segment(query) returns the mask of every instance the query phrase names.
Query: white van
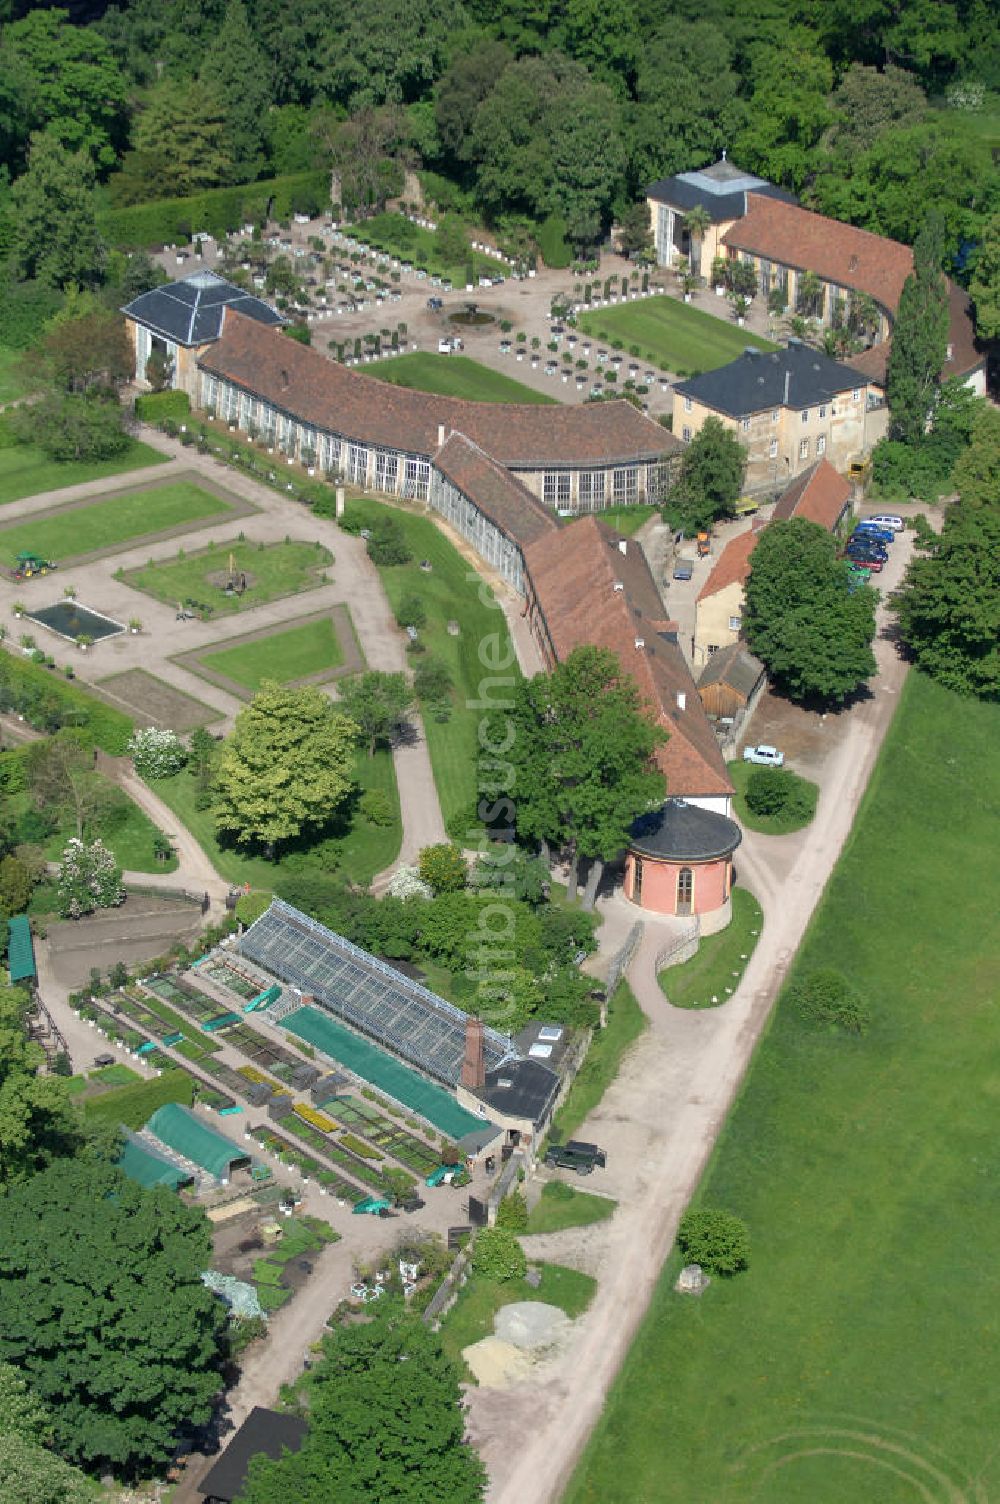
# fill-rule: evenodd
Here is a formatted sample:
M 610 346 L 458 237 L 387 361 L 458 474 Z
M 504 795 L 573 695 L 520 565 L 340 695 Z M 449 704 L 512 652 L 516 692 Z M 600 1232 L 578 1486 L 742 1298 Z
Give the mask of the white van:
M 895 514 L 877 514 L 871 516 L 867 516 L 861 519 L 861 523 L 887 528 L 895 532 L 901 532 L 904 528 L 903 518 Z

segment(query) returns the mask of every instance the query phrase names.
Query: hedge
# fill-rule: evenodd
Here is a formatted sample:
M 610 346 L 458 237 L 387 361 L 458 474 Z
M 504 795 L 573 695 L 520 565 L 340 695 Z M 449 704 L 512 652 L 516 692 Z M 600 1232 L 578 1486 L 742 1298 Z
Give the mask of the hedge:
M 0 710 L 11 710 L 23 715 L 28 723 L 40 731 L 53 732 L 64 726 L 77 726 L 92 744 L 113 755 L 123 755 L 135 728 L 131 719 L 113 707 L 104 704 L 75 685 L 58 678 L 53 670 L 42 667 L 28 659 L 3 653 L 0 657 Z
M 288 220 L 294 212 L 319 213 L 330 204 L 330 178 L 324 170 L 318 170 L 203 192 L 197 195 L 168 199 L 103 211 L 97 216 L 100 234 L 112 245 L 124 249 L 146 248 L 155 245 L 187 242 L 193 233 L 206 232 L 218 239 L 246 223 L 263 224 L 269 212 L 276 221 Z
M 181 390 L 166 390 L 138 396 L 135 400 L 135 414 L 140 421 L 155 424 L 167 419 L 177 419 L 189 416 L 191 409 L 190 400 L 187 393 Z

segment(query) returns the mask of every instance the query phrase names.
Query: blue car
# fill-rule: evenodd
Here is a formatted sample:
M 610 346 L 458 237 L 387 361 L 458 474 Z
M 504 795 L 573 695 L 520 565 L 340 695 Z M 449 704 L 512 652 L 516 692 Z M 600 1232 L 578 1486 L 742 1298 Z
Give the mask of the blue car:
M 895 535 L 892 530 L 872 523 L 862 521 L 857 524 L 854 530 L 854 536 L 874 539 L 881 543 L 888 545 L 894 542 Z

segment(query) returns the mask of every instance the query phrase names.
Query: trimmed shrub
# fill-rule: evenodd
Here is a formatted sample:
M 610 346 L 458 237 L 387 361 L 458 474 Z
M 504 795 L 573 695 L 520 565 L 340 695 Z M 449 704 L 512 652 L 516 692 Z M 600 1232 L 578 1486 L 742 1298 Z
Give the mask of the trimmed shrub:
M 84 741 L 113 755 L 123 755 L 134 730 L 133 722 L 121 712 L 97 700 L 80 688 L 54 678 L 49 671 L 25 658 L 0 654 L 0 712 L 13 711 L 23 715 L 30 726 L 51 734 L 63 727 L 77 727 Z
M 426 623 L 426 611 L 422 598 L 414 592 L 407 592 L 401 599 L 396 611 L 396 618 L 399 625 L 404 628 L 411 627 L 418 629 L 423 627 Z
M 472 1258 L 472 1268 L 476 1274 L 501 1282 L 522 1278 L 527 1271 L 527 1259 L 517 1238 L 511 1230 L 498 1226 L 481 1230 L 476 1237 Z
M 740 1217 L 719 1208 L 702 1207 L 685 1213 L 678 1228 L 677 1243 L 687 1262 L 696 1263 L 708 1272 L 727 1277 L 748 1267 L 750 1246 L 748 1229 Z
M 758 768 L 748 777 L 745 795 L 746 803 L 751 812 L 762 817 L 784 816 L 788 821 L 809 821 L 814 814 L 817 795 L 816 787 L 787 769 Z
M 187 749 L 173 730 L 148 727 L 137 731 L 130 740 L 127 750 L 132 759 L 136 774 L 145 779 L 171 777 L 177 775 L 186 764 L 188 757 Z
M 182 419 L 187 417 L 191 410 L 188 394 L 180 390 L 167 390 L 138 396 L 135 401 L 135 415 L 140 421 L 152 424 L 157 424 L 169 419 Z
M 191 232 L 206 231 L 218 240 L 247 221 L 262 224 L 267 217 L 269 205 L 275 219 L 288 219 L 293 211 L 293 200 L 312 203 L 323 204 L 329 198 L 329 176 L 320 170 L 231 187 L 204 191 L 195 196 L 164 199 L 101 213 L 98 217 L 98 227 L 103 238 L 115 247 L 131 249 L 171 243 L 186 243 Z
M 516 1190 L 511 1192 L 502 1199 L 497 1211 L 496 1226 L 517 1233 L 526 1232 L 528 1224 L 528 1209 L 524 1195 Z
M 804 1021 L 834 1031 L 839 1030 L 860 1036 L 866 1032 L 870 1023 L 870 1012 L 865 1002 L 845 976 L 834 968 L 821 968 L 810 972 L 790 984 L 786 992 L 786 999 Z
M 377 827 L 384 828 L 390 826 L 394 819 L 394 810 L 392 801 L 389 796 L 384 790 L 372 789 L 364 793 L 359 802 L 359 810 L 362 816 L 371 824 Z

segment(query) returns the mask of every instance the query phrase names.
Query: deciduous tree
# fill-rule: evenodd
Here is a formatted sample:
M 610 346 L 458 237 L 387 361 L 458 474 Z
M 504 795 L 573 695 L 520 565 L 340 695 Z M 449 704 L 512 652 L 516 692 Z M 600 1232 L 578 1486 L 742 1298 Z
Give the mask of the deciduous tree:
M 52 1420 L 48 1410 L 27 1386 L 21 1374 L 9 1364 L 0 1365 L 0 1495 L 7 1504 L 89 1504 L 93 1497 L 93 1485 L 84 1475 L 47 1449 L 52 1437 Z
M 219 830 L 242 844 L 257 842 L 272 850 L 276 845 L 327 823 L 341 806 L 354 786 L 351 773 L 353 752 L 360 731 L 356 723 L 335 708 L 329 699 L 314 687 L 288 688 L 267 681 L 237 718 L 233 732 L 224 745 L 215 782 L 215 817 Z
M 107 1164 L 64 1161 L 41 1172 L 0 1200 L 0 1358 L 15 1364 L 51 1412 L 57 1449 L 67 1458 L 134 1477 L 169 1458 L 179 1432 L 206 1423 L 219 1388 L 224 1308 L 200 1281 L 212 1255 L 209 1228 L 203 1212 L 185 1207 L 170 1190 L 146 1191 Z
M 37 1074 L 44 1058 L 41 1047 L 27 1038 L 26 1021 L 29 1000 L 22 988 L 0 986 L 0 1192 L 6 1192 L 60 1157 L 72 1154 L 81 1146 L 79 1130 L 63 1083 L 54 1077 Z
M 652 718 L 634 683 L 611 651 L 583 646 L 570 654 L 552 673 L 518 683 L 512 720 L 516 733 L 510 755 L 516 775 L 517 803 L 516 821 L 520 838 L 563 848 L 568 856 L 570 895 L 576 897 L 580 857 L 591 860 L 584 905 L 592 907 L 604 864 L 625 847 L 633 820 L 663 797 L 664 783 L 653 756 L 667 736 Z
M 970 283 L 970 291 L 975 304 L 976 326 L 979 336 L 984 340 L 1000 338 L 1000 212 L 993 215 L 986 225 L 976 256 L 974 271 Z
M 13 255 L 20 275 L 60 288 L 72 282 L 90 286 L 100 280 L 106 251 L 97 230 L 93 165 L 85 152 L 70 152 L 52 131 L 31 136 L 27 170 L 12 187 L 14 216 Z
M 361 1325 L 343 1325 L 323 1341 L 323 1354 L 309 1378 L 309 1429 L 300 1451 L 273 1462 L 260 1456 L 252 1461 L 239 1504 L 354 1504 L 479 1504 L 485 1489 L 485 1468 L 465 1438 L 458 1369 L 442 1350 L 440 1338 L 392 1297 L 381 1300 L 373 1320 Z
M 664 513 L 674 522 L 690 531 L 710 526 L 718 518 L 733 514 L 734 505 L 741 492 L 746 466 L 746 452 L 734 433 L 725 427 L 717 417 L 709 416 L 682 454 L 678 480 L 667 500 Z
M 34 8 L 24 18 L 6 26 L 0 48 L 0 72 L 13 71 L 14 77 L 24 79 L 28 128 L 50 131 L 69 153 L 83 152 L 103 172 L 115 166 L 117 151 L 124 138 L 127 103 L 126 82 L 106 40 L 95 27 L 71 24 L 67 9 Z
M 971 446 L 955 467 L 954 477 L 960 493 L 958 501 L 948 508 L 940 535 L 925 533 L 920 545 L 924 555 L 911 561 L 898 604 L 899 630 L 921 668 L 952 689 L 994 700 L 1000 698 L 1000 413 L 985 406 L 976 423 Z
M 908 443 L 918 443 L 923 438 L 946 354 L 948 334 L 948 304 L 945 280 L 941 271 L 942 233 L 940 221 L 928 220 L 914 244 L 914 269 L 904 283 L 894 324 L 887 370 L 886 391 L 890 412 L 891 436 Z
M 394 673 L 372 670 L 341 683 L 340 690 L 341 703 L 359 729 L 368 749 L 368 755 L 373 756 L 379 743 L 389 743 L 412 704 L 412 696 L 403 672 Z
M 791 699 L 839 703 L 875 673 L 877 667 L 871 645 L 875 629 L 875 593 L 870 590 L 848 591 L 846 565 L 836 557 L 836 541 L 824 528 L 803 518 L 771 523 L 761 535 L 752 555 L 743 614 L 744 633 L 749 646 L 766 666 L 777 688 Z
M 450 843 L 441 843 L 421 849 L 418 860 L 418 868 L 420 876 L 436 894 L 461 890 L 466 887 L 468 879 L 468 868 L 460 847 Z

